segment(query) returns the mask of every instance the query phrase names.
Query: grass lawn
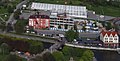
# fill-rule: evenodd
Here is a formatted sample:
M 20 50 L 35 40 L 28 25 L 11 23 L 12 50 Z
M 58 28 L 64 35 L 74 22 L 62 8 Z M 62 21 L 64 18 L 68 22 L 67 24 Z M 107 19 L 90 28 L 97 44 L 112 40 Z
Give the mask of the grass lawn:
M 95 11 L 97 14 L 102 14 L 106 15 L 113 16 L 117 17 L 120 16 L 119 12 L 120 14 L 120 8 L 107 6 L 87 6 L 88 9 L 91 10 Z

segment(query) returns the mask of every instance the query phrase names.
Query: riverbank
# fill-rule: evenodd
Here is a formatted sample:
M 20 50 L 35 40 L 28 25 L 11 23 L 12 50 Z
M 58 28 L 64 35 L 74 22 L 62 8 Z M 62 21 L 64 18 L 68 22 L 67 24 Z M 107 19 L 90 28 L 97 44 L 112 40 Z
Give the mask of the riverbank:
M 105 51 L 93 50 L 95 58 L 98 60 L 96 61 L 120 61 L 120 60 L 119 57 L 120 59 L 120 54 L 116 53 L 118 52 L 110 51 Z

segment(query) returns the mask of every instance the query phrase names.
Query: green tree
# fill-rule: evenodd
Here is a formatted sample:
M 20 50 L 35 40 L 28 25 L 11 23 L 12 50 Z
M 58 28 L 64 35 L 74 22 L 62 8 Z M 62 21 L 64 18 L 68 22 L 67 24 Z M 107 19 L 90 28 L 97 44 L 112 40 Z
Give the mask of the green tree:
M 61 29 L 61 25 L 58 25 L 58 29 Z
M 22 10 L 18 9 L 19 10 L 15 11 L 14 16 L 15 19 L 19 19 L 19 15 L 21 14 L 20 11 Z
M 67 30 L 69 31 L 65 32 L 65 36 L 66 36 L 68 41 L 71 42 L 78 37 L 77 33 L 75 32 L 73 31 L 75 30 Z
M 68 29 L 68 25 L 66 24 L 64 25 L 65 29 Z
M 9 48 L 8 44 L 4 43 L 2 43 L 0 47 L 1 48 L 1 52 L 4 56 L 4 54 L 9 54 L 10 46 Z
M 63 54 L 66 56 L 68 55 L 69 57 L 71 55 L 70 50 L 71 52 L 71 48 L 67 46 L 63 46 L 65 47 L 62 49 Z
M 87 50 L 82 54 L 84 55 L 80 58 L 83 59 L 85 61 L 92 61 L 93 59 L 94 54 L 91 50 Z
M 57 52 L 53 52 L 52 55 L 54 56 L 55 60 L 56 61 L 65 61 L 64 58 L 65 60 L 63 53 L 59 51 L 55 51 Z
M 18 33 L 24 33 L 25 31 L 25 27 L 28 23 L 28 20 L 18 20 L 14 26 L 14 28 L 17 34 Z
M 50 52 L 46 52 L 43 56 L 43 60 L 46 61 L 55 61 L 54 57 L 53 56 Z
M 114 28 L 110 22 L 106 22 L 106 27 L 105 25 L 106 30 L 110 30 L 110 29 Z
M 2 61 L 22 61 L 22 58 L 19 57 L 15 55 L 10 54 Z
M 41 42 L 37 41 L 38 42 L 33 42 L 30 44 L 30 48 L 29 49 L 30 53 L 34 54 L 41 53 L 43 50 L 43 44 Z
M 41 56 L 37 56 L 37 57 L 30 59 L 30 61 L 43 61 L 43 58 Z
M 73 4 L 72 0 L 70 0 L 70 3 L 68 4 L 72 5 Z
M 85 61 L 82 59 L 78 60 L 81 61 Z
M 6 27 L 6 23 L 4 22 L 3 21 L 0 25 L 0 29 L 2 29 L 2 31 L 5 31 Z
M 7 12 L 8 11 L 10 13 L 12 13 L 14 8 L 12 7 L 14 6 L 8 6 Z
M 82 28 L 82 29 L 85 33 L 86 31 L 86 29 L 84 25 Z
M 66 46 L 65 45 L 62 51 L 65 56 L 70 56 L 75 57 L 73 56 L 81 57 L 82 56 L 84 51 L 86 50 L 84 49 L 74 48 Z

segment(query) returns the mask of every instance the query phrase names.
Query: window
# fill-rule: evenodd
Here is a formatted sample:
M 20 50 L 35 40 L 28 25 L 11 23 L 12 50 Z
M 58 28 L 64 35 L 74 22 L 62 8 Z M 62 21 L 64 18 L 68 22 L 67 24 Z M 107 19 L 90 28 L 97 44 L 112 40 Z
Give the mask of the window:
M 109 40 L 107 39 L 109 38 L 105 38 L 105 41 Z
M 108 42 L 112 42 L 114 41 L 110 41 Z
M 109 41 L 104 41 L 107 42 Z
M 114 38 L 114 40 L 117 40 L 117 38 Z
M 113 40 L 113 38 L 110 38 L 110 40 Z

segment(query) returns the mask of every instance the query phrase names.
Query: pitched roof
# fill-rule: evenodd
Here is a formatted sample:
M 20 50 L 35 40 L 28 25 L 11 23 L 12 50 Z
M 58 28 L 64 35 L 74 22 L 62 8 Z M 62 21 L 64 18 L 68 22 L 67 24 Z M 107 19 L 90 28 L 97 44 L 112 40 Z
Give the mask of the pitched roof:
M 119 34 L 115 31 L 103 31 L 100 33 L 104 36 L 103 37 L 107 34 L 109 37 L 112 33 L 113 37 L 117 34 Z

